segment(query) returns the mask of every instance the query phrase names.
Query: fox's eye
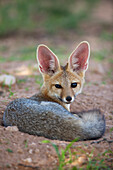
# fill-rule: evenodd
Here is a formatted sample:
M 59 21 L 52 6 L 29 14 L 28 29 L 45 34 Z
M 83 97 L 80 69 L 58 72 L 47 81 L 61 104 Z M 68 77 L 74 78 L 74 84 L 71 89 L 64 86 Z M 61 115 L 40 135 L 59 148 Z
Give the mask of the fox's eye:
M 55 87 L 57 88 L 61 88 L 63 87 L 59 84 L 55 84 Z
M 73 83 L 71 83 L 71 87 L 73 88 L 77 87 L 77 83 L 75 82 Z

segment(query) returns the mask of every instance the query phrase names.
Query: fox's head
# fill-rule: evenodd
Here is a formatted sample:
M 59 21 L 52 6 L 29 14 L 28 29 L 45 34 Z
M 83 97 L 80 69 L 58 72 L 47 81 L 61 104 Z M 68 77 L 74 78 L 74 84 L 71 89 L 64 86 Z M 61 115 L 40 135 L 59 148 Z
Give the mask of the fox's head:
M 88 63 L 90 54 L 90 47 L 88 42 L 84 41 L 83 40 L 71 54 L 68 60 L 68 63 L 64 66 L 60 66 L 59 61 L 57 57 L 47 46 L 43 45 L 39 45 L 37 49 L 37 58 L 39 66 L 40 71 L 43 77 L 44 82 L 42 88 L 42 93 L 55 101 L 66 107 L 66 105 L 72 103 L 77 95 L 81 92 L 83 86 L 85 73 L 88 67 Z

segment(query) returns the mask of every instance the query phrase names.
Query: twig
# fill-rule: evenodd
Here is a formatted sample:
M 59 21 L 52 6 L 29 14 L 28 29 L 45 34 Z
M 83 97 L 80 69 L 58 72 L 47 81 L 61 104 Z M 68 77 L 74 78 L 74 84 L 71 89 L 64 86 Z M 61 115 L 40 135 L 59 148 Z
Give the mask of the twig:
M 31 168 L 37 170 L 39 170 L 39 167 L 37 165 L 36 167 L 29 165 L 27 165 L 19 163 L 18 166 L 21 166 Z
M 96 144 L 94 143 L 98 144 L 104 141 L 108 142 L 109 144 L 113 142 L 113 140 L 107 140 L 107 138 L 103 138 L 102 140 L 96 141 L 91 142 L 90 144 Z

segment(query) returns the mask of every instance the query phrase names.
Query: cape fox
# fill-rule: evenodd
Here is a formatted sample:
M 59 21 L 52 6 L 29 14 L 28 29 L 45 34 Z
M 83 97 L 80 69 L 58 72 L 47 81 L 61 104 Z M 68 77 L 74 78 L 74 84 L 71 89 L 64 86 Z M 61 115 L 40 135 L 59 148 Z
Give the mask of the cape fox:
M 90 53 L 90 48 L 88 42 L 83 41 L 85 42 L 80 43 L 78 47 L 73 51 L 69 58 L 68 63 L 64 66 L 60 66 L 59 61 L 57 57 L 48 47 L 44 45 L 40 45 L 37 50 L 37 59 L 39 64 L 40 72 L 41 72 L 43 77 L 44 83 L 41 89 L 41 94 L 49 100 L 54 101 L 60 104 L 68 110 L 70 111 L 70 105 L 74 100 L 77 95 L 81 92 L 83 86 L 85 74 L 86 69 L 87 71 Z
M 9 126 L 16 125 L 20 131 L 26 132 L 33 135 L 44 136 L 51 139 L 55 139 L 71 141 L 77 137 L 81 140 L 96 139 L 100 137 L 104 134 L 105 128 L 105 122 L 104 117 L 99 110 L 92 110 L 87 112 L 79 113 L 74 114 L 70 113 L 70 105 L 74 100 L 77 95 L 81 92 L 84 82 L 85 73 L 88 67 L 89 58 L 90 54 L 90 47 L 88 42 L 84 41 L 83 40 L 71 54 L 68 60 L 68 63 L 64 66 L 60 66 L 59 61 L 57 57 L 48 47 L 44 45 L 40 45 L 37 49 L 37 58 L 39 66 L 40 71 L 43 77 L 44 82 L 42 87 L 39 93 L 33 96 L 28 99 L 25 98 L 17 99 L 10 103 L 7 107 L 3 117 L 3 121 L 5 126 Z

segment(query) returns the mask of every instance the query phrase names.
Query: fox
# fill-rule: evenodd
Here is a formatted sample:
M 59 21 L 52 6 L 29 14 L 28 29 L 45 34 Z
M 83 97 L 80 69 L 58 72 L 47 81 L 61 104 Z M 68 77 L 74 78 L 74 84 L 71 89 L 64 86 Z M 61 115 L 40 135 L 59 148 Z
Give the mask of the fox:
M 87 70 L 88 66 L 89 59 L 90 53 L 90 48 L 89 43 L 84 41 L 85 42 L 80 43 L 78 47 L 73 51 L 69 58 L 68 63 L 64 66 L 60 66 L 59 61 L 57 57 L 47 46 L 43 45 L 39 45 L 38 49 L 37 50 L 37 58 L 39 65 L 39 69 L 43 77 L 43 81 L 44 81 L 43 85 L 41 89 L 41 93 L 47 100 L 51 100 L 60 104 L 69 111 L 70 111 L 70 105 L 74 100 L 76 96 L 80 93 L 81 93 L 83 86 L 84 82 L 85 72 Z
M 83 41 L 78 45 L 68 58 L 68 62 L 63 66 L 61 66 L 57 57 L 46 45 L 42 44 L 38 46 L 36 54 L 38 63 L 38 66 L 43 78 L 43 84 L 41 88 L 39 93 L 36 94 L 29 98 L 23 98 L 17 99 L 11 102 L 7 107 L 4 113 L 3 118 L 3 122 L 4 126 L 17 126 L 20 131 L 31 134 L 32 135 L 43 136 L 50 139 L 63 140 L 67 141 L 71 141 L 76 138 L 80 140 L 86 140 L 97 139 L 103 136 L 105 129 L 105 119 L 103 115 L 100 110 L 96 109 L 87 111 L 83 111 L 80 113 L 75 112 L 73 113 L 70 112 L 70 105 L 74 102 L 77 95 L 82 92 L 83 85 L 85 81 L 85 73 L 88 68 L 89 63 L 90 51 L 90 46 L 87 41 Z

